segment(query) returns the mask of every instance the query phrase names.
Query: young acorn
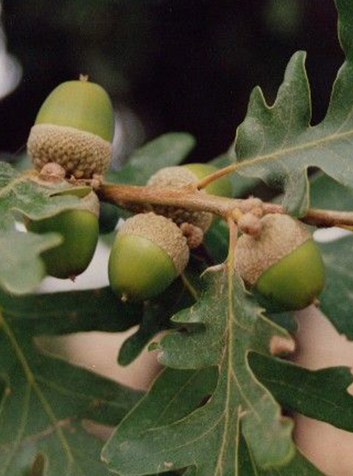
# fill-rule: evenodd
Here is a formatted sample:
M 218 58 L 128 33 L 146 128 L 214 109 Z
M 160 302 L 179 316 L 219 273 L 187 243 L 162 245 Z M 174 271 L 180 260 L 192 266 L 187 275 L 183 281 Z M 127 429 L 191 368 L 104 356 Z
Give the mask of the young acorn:
M 85 271 L 91 261 L 95 251 L 99 234 L 98 216 L 99 210 L 99 200 L 95 193 L 91 191 L 82 201 L 82 209 L 78 209 L 66 210 L 58 214 L 51 217 L 39 220 L 28 220 L 26 226 L 29 231 L 39 234 L 51 232 L 56 232 L 62 235 L 63 242 L 58 246 L 42 253 L 41 256 L 44 261 L 47 273 L 51 276 L 62 279 L 73 278 Z
M 196 181 L 217 170 L 215 167 L 207 164 L 200 164 L 196 163 L 182 166 L 175 166 L 163 168 L 149 178 L 147 185 L 148 187 L 173 188 L 178 189 Z M 202 212 L 173 207 L 158 206 L 154 206 L 154 211 L 170 218 L 179 225 L 183 223 L 188 223 L 200 228 L 204 233 L 210 227 L 212 220 L 212 214 L 207 212 Z M 202 193 L 208 193 L 223 196 L 232 196 L 232 186 L 228 177 L 223 177 L 209 184 Z
M 86 76 L 81 76 L 79 81 L 70 81 L 62 83 L 51 92 L 42 105 L 36 117 L 35 124 L 31 129 L 27 144 L 28 152 L 36 169 L 41 170 L 44 165 L 49 162 L 55 162 L 61 165 L 66 171 L 67 176 L 73 176 L 78 179 L 91 179 L 94 174 L 102 175 L 108 167 L 112 156 L 112 143 L 114 131 L 114 120 L 112 104 L 108 95 L 102 87 L 97 84 L 88 81 Z
M 138 214 L 126 220 L 119 230 L 110 255 L 108 269 L 109 279 L 112 290 L 124 300 L 143 300 L 151 298 L 159 294 L 170 285 L 175 278 L 182 273 L 189 259 L 189 250 L 186 240 L 178 226 L 171 220 L 163 216 L 150 213 Z
M 286 310 L 301 310 L 314 302 L 324 288 L 325 274 L 324 266 L 319 248 L 305 226 L 300 222 L 287 215 L 275 214 L 267 214 L 261 220 L 261 233 L 254 236 L 243 234 L 239 239 L 236 247 L 235 260 L 235 267 L 245 282 L 252 286 L 265 300 L 266 305 L 273 311 Z

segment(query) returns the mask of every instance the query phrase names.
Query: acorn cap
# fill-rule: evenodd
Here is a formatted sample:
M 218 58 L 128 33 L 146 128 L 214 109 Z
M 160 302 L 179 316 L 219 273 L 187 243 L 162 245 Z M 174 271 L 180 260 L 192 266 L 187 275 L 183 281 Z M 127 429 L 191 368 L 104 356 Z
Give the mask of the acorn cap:
M 161 169 L 152 176 L 150 178 L 147 183 L 148 187 L 179 189 L 197 180 L 197 176 L 192 171 L 180 166 L 174 166 Z M 212 214 L 208 212 L 202 212 L 190 210 L 182 208 L 162 206 L 153 206 L 154 212 L 172 218 L 173 221 L 179 225 L 183 223 L 190 223 L 200 228 L 204 231 L 208 229 L 212 221 Z M 197 193 L 207 193 L 202 190 Z
M 149 240 L 164 250 L 172 260 L 176 269 L 177 275 L 181 274 L 187 265 L 189 258 L 189 250 L 186 239 L 179 228 L 172 220 L 160 215 L 151 213 L 138 214 L 126 220 L 119 230 L 117 235 L 135 235 Z
M 235 268 L 246 282 L 253 285 L 257 282 L 261 275 L 273 265 L 296 249 L 306 241 L 312 239 L 311 235 L 303 224 L 288 215 L 272 214 L 267 214 L 261 219 L 262 229 L 260 236 L 252 236 L 244 234 L 240 237 L 237 243 L 235 255 Z
M 95 174 L 104 174 L 109 166 L 112 154 L 112 147 L 111 143 L 94 134 L 76 129 L 71 127 L 46 124 L 40 124 L 32 126 L 27 144 L 28 152 L 36 169 L 41 170 L 45 164 L 52 162 L 59 163 L 66 171 L 67 175 L 71 174 L 78 178 L 90 178 Z

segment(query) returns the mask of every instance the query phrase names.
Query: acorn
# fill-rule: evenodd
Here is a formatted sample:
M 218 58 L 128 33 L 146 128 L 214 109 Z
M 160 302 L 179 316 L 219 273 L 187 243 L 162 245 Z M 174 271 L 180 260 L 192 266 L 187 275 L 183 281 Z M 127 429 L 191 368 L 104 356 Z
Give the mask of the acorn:
M 206 164 L 189 164 L 184 166 L 175 166 L 163 168 L 150 177 L 146 185 L 150 187 L 171 188 L 179 189 L 188 185 L 213 172 L 218 169 Z M 157 213 L 172 218 L 175 223 L 179 225 L 183 223 L 189 223 L 199 228 L 204 232 L 209 228 L 212 222 L 212 214 L 207 212 L 194 211 L 175 207 L 157 206 L 153 206 L 153 210 Z M 231 196 L 231 184 L 228 177 L 218 179 L 218 180 L 211 184 L 199 193 L 211 193 L 224 196 L 229 193 Z
M 57 232 L 62 236 L 63 242 L 58 246 L 42 253 L 41 256 L 45 264 L 47 274 L 54 277 L 62 279 L 73 279 L 85 271 L 91 261 L 95 251 L 99 234 L 98 216 L 99 208 L 99 202 L 98 198 L 94 192 L 90 192 L 82 201 L 82 209 L 76 209 L 66 210 L 54 216 L 39 220 L 28 220 L 25 225 L 29 231 L 39 234 L 53 232 Z
M 109 260 L 108 271 L 110 284 L 113 291 L 124 300 L 143 300 L 151 298 L 159 294 L 167 288 L 177 276 L 182 273 L 189 259 L 189 250 L 186 240 L 178 226 L 171 220 L 163 216 L 151 213 L 138 214 L 126 220 L 119 230 L 112 248 Z
M 297 220 L 287 215 L 275 214 L 267 214 L 261 220 L 261 234 L 252 236 L 244 233 L 239 239 L 236 247 L 235 260 L 235 268 L 246 283 L 250 285 L 260 295 L 271 310 L 276 311 L 302 309 L 315 302 L 323 289 L 325 280 L 325 272 L 323 262 L 319 248 L 305 226 Z
M 28 152 L 36 169 L 41 170 L 46 163 L 53 162 L 60 164 L 65 170 L 67 176 L 73 176 L 78 179 L 91 179 L 94 174 L 100 175 L 104 174 L 110 163 L 112 152 L 112 143 L 114 131 L 114 120 L 112 104 L 106 91 L 99 85 L 88 81 L 86 76 L 81 76 L 80 81 L 70 81 L 62 83 L 51 92 L 42 105 L 36 117 L 35 124 L 31 129 L 27 144 Z

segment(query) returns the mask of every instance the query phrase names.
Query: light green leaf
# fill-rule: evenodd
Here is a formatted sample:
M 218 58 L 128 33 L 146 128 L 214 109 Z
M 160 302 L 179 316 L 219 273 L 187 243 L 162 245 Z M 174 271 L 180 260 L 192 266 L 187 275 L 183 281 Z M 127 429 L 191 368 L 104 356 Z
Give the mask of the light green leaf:
M 352 211 L 353 207 L 353 190 L 343 186 L 334 180 L 323 174 L 316 174 L 311 180 L 310 185 L 311 205 L 316 208 L 329 209 L 341 211 Z
M 45 273 L 43 263 L 39 256 L 41 252 L 60 244 L 62 238 L 57 234 L 48 234 L 40 236 L 30 233 L 19 232 L 15 226 L 15 213 L 34 219 L 46 218 L 67 209 L 80 207 L 80 200 L 77 196 L 61 193 L 66 192 L 76 193 L 80 191 L 84 194 L 90 190 L 86 187 L 73 187 L 65 182 L 50 186 L 40 182 L 30 173 L 19 174 L 8 164 L 0 161 L 0 287 L 15 294 L 23 294 L 32 291 L 39 284 Z
M 340 42 L 347 59 L 339 71 L 333 88 L 329 107 L 325 119 L 313 128 L 310 124 L 311 118 L 311 106 L 310 91 L 304 64 L 305 54 L 301 51 L 294 55 L 288 65 L 284 80 L 279 90 L 275 103 L 271 107 L 267 104 L 260 89 L 256 87 L 251 96 L 245 121 L 238 127 L 235 147 L 239 167 L 237 171 L 242 174 L 261 178 L 269 185 L 284 190 L 283 206 L 292 214 L 302 217 L 309 205 L 309 185 L 307 175 L 307 168 L 316 166 L 343 185 L 353 188 L 353 173 L 351 153 L 353 142 L 353 4 L 344 0 L 336 0 L 339 17 L 339 34 Z
M 32 291 L 40 282 L 45 275 L 45 268 L 43 262 L 39 257 L 40 253 L 61 243 L 62 239 L 57 233 L 50 233 L 43 236 L 36 235 L 32 233 L 21 233 L 14 230 L 10 231 L 0 231 L 0 286 L 11 293 L 18 294 L 22 294 Z

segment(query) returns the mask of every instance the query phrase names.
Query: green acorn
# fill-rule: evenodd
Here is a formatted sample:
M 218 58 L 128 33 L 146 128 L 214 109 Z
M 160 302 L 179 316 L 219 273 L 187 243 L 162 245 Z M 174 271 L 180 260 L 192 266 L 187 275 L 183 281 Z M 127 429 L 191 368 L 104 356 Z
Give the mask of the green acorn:
M 257 237 L 244 234 L 239 238 L 236 248 L 235 267 L 245 282 L 249 284 L 262 296 L 273 310 L 297 310 L 302 309 L 315 302 L 324 287 L 325 275 L 324 265 L 319 248 L 305 226 L 300 222 L 287 215 L 273 214 L 267 214 L 261 220 L 261 232 Z
M 179 189 L 202 178 L 218 169 L 206 164 L 189 164 L 184 166 L 175 166 L 163 168 L 149 178 L 147 185 L 148 187 L 173 188 Z M 212 214 L 207 212 L 194 211 L 175 207 L 157 206 L 153 206 L 153 210 L 157 213 L 171 218 L 177 224 L 188 223 L 200 228 L 204 233 L 210 227 L 212 220 Z M 231 196 L 231 184 L 228 177 L 216 180 L 203 190 L 198 193 L 211 193 L 223 196 Z
M 82 178 L 89 179 L 95 174 L 101 175 L 108 169 L 112 154 L 112 144 L 114 129 L 114 121 L 112 104 L 105 90 L 97 84 L 87 81 L 86 77 L 81 76 L 80 81 L 70 81 L 62 83 L 51 92 L 44 102 L 39 111 L 29 136 L 27 144 L 28 152 L 36 169 L 41 170 L 46 163 L 53 162 L 60 164 L 65 170 L 67 176 L 73 176 L 78 179 Z
M 93 191 L 82 200 L 83 209 L 78 209 L 66 210 L 58 214 L 51 217 L 39 220 L 31 220 L 27 221 L 26 226 L 29 231 L 39 234 L 51 232 L 57 232 L 62 236 L 63 242 L 58 246 L 42 253 L 41 256 L 44 261 L 47 273 L 51 276 L 62 279 L 70 278 L 73 279 L 78 275 L 85 271 L 91 261 L 95 251 L 99 234 L 98 216 L 99 204 L 98 198 Z
M 182 273 L 189 259 L 189 251 L 186 240 L 178 226 L 166 217 L 151 212 L 144 214 L 138 214 L 126 220 L 119 230 L 110 255 L 108 270 L 110 285 L 114 292 L 123 299 L 142 300 L 151 298 L 159 294 L 170 285 L 175 278 Z

